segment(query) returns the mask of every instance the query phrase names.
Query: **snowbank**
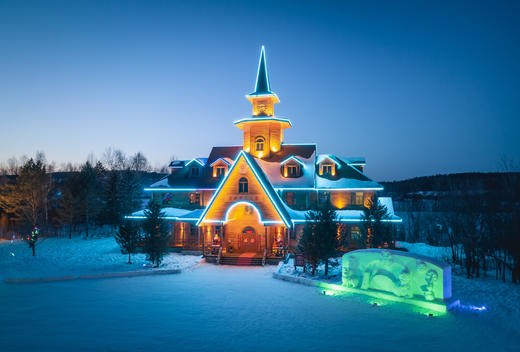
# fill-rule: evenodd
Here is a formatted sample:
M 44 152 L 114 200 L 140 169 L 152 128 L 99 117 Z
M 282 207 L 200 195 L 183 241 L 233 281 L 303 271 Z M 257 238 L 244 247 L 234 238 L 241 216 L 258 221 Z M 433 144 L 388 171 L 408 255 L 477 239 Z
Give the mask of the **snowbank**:
M 0 280 L 8 279 L 33 278 L 52 277 L 74 275 L 84 275 L 115 272 L 153 270 L 146 260 L 146 255 L 142 253 L 132 255 L 132 264 L 127 264 L 128 256 L 121 253 L 119 246 L 112 237 L 84 239 L 80 237 L 75 237 L 70 240 L 66 238 L 49 238 L 38 241 L 36 245 L 36 254 L 34 258 L 26 242 L 20 241 L 0 241 Z M 184 255 L 177 253 L 168 253 L 164 258 L 160 269 L 185 269 L 194 265 L 202 260 L 201 256 Z

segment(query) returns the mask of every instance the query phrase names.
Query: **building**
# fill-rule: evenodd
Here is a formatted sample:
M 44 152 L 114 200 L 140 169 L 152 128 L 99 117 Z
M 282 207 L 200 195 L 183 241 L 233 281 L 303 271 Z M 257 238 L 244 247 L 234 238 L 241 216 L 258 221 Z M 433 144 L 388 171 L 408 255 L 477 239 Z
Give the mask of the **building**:
M 243 140 L 240 146 L 214 146 L 207 157 L 171 161 L 169 175 L 144 190 L 151 193 L 152 199 L 162 204 L 171 235 L 170 245 L 179 249 L 202 251 L 207 258 L 254 257 L 266 260 L 280 258 L 288 251 L 296 248 L 304 226 L 306 211 L 320 204 L 329 203 L 336 209 L 340 220 L 339 227 L 351 235 L 358 232 L 363 208 L 374 193 L 384 188 L 364 174 L 365 159 L 361 157 L 345 157 L 329 154 L 318 154 L 316 144 L 286 144 L 283 137 L 284 130 L 292 127 L 290 120 L 274 115 L 274 105 L 279 102 L 278 96 L 271 91 L 266 62 L 265 51 L 262 46 L 254 92 L 245 96 L 252 104 L 252 116 L 234 122 L 235 126 L 243 131 Z M 391 198 L 379 198 L 386 205 L 391 217 L 385 221 L 400 222 L 400 218 L 394 215 Z M 138 211 L 128 218 L 140 219 L 144 217 L 144 211 Z

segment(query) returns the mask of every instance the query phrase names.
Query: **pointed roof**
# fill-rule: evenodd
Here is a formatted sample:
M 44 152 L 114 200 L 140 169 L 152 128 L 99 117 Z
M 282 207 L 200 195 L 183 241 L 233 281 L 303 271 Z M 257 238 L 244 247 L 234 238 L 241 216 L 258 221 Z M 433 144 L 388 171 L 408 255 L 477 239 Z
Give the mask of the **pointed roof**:
M 274 97 L 276 102 L 279 102 L 279 100 L 275 93 L 272 92 L 270 88 L 269 78 L 266 61 L 265 54 L 265 47 L 262 45 L 258 68 L 256 81 L 255 86 L 255 91 L 247 95 L 249 100 L 254 97 L 265 96 L 270 96 Z
M 242 150 L 235 159 L 230 169 L 212 196 L 208 204 L 202 213 L 196 224 L 198 226 L 205 218 L 212 205 L 230 176 L 241 158 L 244 158 L 247 164 L 252 171 L 255 177 L 260 184 L 263 190 L 271 203 L 282 220 L 282 221 L 287 227 L 291 227 L 292 223 L 290 222 L 290 218 L 280 198 L 269 181 L 256 162 L 246 153 Z

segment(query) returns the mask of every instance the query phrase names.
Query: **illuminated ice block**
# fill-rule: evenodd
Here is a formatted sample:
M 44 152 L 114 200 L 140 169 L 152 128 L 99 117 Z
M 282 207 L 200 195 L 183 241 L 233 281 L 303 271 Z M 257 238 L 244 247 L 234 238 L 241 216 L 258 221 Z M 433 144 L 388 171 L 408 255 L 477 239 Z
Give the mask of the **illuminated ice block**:
M 342 284 L 346 287 L 367 291 L 382 292 L 404 298 L 428 301 L 447 301 L 451 296 L 451 267 L 444 263 L 433 258 L 401 251 L 382 249 L 365 249 L 349 252 L 342 256 Z

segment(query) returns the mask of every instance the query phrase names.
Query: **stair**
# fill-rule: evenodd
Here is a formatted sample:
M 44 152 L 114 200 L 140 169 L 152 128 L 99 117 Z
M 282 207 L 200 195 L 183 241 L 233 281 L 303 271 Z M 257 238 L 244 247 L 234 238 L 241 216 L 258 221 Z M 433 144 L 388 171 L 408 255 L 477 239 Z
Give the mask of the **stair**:
M 262 264 L 262 257 L 252 256 L 243 255 L 238 257 L 233 257 L 225 256 L 221 257 L 220 262 L 221 265 L 227 265 L 248 266 L 261 266 Z

